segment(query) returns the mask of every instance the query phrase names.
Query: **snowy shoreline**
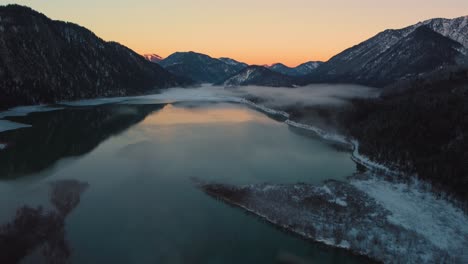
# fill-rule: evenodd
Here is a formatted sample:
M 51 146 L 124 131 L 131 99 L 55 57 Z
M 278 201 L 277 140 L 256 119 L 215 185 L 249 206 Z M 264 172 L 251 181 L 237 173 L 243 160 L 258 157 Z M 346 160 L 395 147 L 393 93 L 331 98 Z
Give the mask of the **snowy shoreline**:
M 232 206 L 240 208 L 272 224 L 302 237 L 331 246 L 349 250 L 354 253 L 387 263 L 466 263 L 468 256 L 464 251 L 468 244 L 466 237 L 468 233 L 468 220 L 460 210 L 416 188 L 409 190 L 403 185 L 393 184 L 377 178 L 370 174 L 356 176 L 350 182 L 328 181 L 319 186 L 310 184 L 257 184 L 240 186 L 212 183 L 197 183 L 198 187 L 207 194 Z
M 350 140 L 346 137 L 342 135 L 327 132 L 324 130 L 317 127 L 301 123 L 296 122 L 288 119 L 284 122 L 287 124 L 294 127 L 311 131 L 325 140 L 343 144 L 351 146 L 353 150 L 351 154 L 351 159 L 355 162 L 365 167 L 370 170 L 382 172 L 392 175 L 401 175 L 404 173 L 394 170 L 392 170 L 386 166 L 382 164 L 372 161 L 368 156 L 362 155 L 359 151 L 359 141 L 352 139 Z
M 5 131 L 14 130 L 22 128 L 28 128 L 32 125 L 19 123 L 7 120 L 4 119 L 7 117 L 11 117 L 26 116 L 31 113 L 38 112 L 45 112 L 59 110 L 64 108 L 51 107 L 44 105 L 35 105 L 31 106 L 22 106 L 16 107 L 0 112 L 0 133 Z M 0 150 L 7 148 L 7 144 L 0 144 Z

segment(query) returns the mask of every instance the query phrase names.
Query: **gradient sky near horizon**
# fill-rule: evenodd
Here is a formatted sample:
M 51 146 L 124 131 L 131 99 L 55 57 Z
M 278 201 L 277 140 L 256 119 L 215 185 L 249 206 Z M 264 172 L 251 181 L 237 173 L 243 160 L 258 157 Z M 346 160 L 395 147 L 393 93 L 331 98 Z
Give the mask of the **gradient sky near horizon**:
M 385 29 L 392 28 L 401 28 L 430 18 L 439 17 L 451 18 L 468 15 L 468 0 L 462 0 L 381 0 L 287 0 L 240 0 L 234 1 L 212 0 L 48 0 L 0 0 L 0 4 L 16 3 L 29 6 L 53 19 L 74 22 L 91 30 L 103 39 L 117 41 L 140 53 L 155 53 L 165 57 L 176 51 L 195 51 L 207 54 L 213 57 L 229 57 L 252 64 L 268 64 L 279 62 L 292 66 L 311 60 L 325 60 L 347 48 L 357 44 Z

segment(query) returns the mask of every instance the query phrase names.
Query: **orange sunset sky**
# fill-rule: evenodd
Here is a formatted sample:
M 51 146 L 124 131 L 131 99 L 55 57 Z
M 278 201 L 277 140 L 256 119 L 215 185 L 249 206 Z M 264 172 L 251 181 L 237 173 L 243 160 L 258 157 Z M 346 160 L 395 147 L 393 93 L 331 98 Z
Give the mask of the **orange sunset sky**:
M 387 28 L 400 28 L 429 18 L 440 17 L 451 18 L 468 15 L 468 0 L 394 0 L 390 1 L 368 0 L 347 1 L 339 0 L 290 0 L 286 1 L 270 0 L 239 0 L 235 1 L 211 0 L 83 0 L 32 0 L 18 1 L 0 0 L 0 4 L 16 3 L 29 6 L 54 19 L 73 22 L 86 27 L 104 39 L 117 41 L 141 53 L 155 53 L 165 57 L 176 51 L 196 51 L 215 57 L 227 56 L 251 64 L 268 64 L 279 62 L 292 66 L 311 60 L 326 60 L 341 51 L 366 39 Z

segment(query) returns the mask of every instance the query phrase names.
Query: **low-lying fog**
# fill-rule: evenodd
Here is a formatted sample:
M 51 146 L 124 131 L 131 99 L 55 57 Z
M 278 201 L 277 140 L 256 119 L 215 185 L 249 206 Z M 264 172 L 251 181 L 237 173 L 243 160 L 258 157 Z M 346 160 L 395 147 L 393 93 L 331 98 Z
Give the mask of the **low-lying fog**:
M 275 109 L 281 109 L 289 106 L 304 107 L 308 106 L 331 105 L 339 106 L 344 105 L 350 100 L 354 98 L 371 98 L 379 96 L 380 90 L 366 86 L 339 84 L 315 84 L 298 88 L 284 88 L 255 86 L 231 87 L 214 86 L 208 84 L 193 88 L 173 88 L 162 90 L 160 93 L 140 96 L 119 97 L 109 98 L 100 98 L 58 103 L 62 105 L 74 106 L 81 105 L 96 105 L 112 103 L 146 104 L 157 103 L 168 103 L 186 101 L 238 101 L 243 98 L 250 99 L 257 99 L 260 104 Z M 38 105 L 34 106 L 25 106 L 13 108 L 0 113 L 0 120 L 8 116 L 23 116 L 33 112 L 57 110 L 61 108 L 45 106 L 47 105 Z
M 300 106 L 331 105 L 340 105 L 345 103 L 352 98 L 362 98 L 377 97 L 379 93 L 377 89 L 369 87 L 356 85 L 320 84 L 314 84 L 298 88 L 280 88 L 253 86 L 248 86 L 236 88 L 224 88 L 224 90 L 235 95 L 251 96 L 258 97 L 266 101 L 264 103 L 271 107 Z
M 195 101 L 202 100 L 215 101 L 224 99 L 229 101 L 237 98 L 258 99 L 262 105 L 272 108 L 282 108 L 290 106 L 300 106 L 335 105 L 337 106 L 346 104 L 350 99 L 357 98 L 370 98 L 377 97 L 380 93 L 378 89 L 364 86 L 339 84 L 315 84 L 298 88 L 284 88 L 253 86 L 231 87 L 213 86 L 208 84 L 195 88 L 173 88 L 165 90 L 160 94 L 138 97 L 134 99 L 155 99 L 173 101 Z

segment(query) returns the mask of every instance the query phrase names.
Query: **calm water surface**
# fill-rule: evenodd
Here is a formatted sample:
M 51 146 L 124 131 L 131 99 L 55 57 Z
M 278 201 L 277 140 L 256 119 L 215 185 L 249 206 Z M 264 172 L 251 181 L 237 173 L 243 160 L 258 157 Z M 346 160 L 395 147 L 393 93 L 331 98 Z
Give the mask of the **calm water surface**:
M 35 208 L 40 205 L 46 210 L 52 210 L 50 188 L 50 183 L 70 179 L 90 184 L 82 194 L 75 207 L 64 219 L 64 237 L 70 252 L 67 258 L 73 263 L 278 263 L 286 258 L 297 258 L 316 263 L 359 263 L 363 260 L 345 252 L 309 242 L 277 229 L 253 216 L 209 197 L 196 188 L 193 179 L 234 184 L 278 183 L 319 183 L 327 179 L 343 179 L 356 171 L 349 155 L 312 136 L 288 127 L 284 123 L 242 105 L 223 103 L 178 103 L 153 105 L 128 105 L 121 104 L 87 107 L 72 107 L 57 111 L 31 114 L 25 117 L 13 117 L 9 120 L 33 125 L 31 127 L 0 133 L 0 142 L 8 142 L 10 147 L 0 152 L 0 223 L 12 222 L 20 205 Z M 34 263 L 42 259 L 41 253 L 36 250 L 23 262 Z

